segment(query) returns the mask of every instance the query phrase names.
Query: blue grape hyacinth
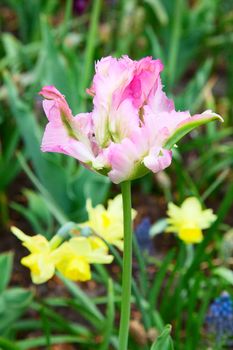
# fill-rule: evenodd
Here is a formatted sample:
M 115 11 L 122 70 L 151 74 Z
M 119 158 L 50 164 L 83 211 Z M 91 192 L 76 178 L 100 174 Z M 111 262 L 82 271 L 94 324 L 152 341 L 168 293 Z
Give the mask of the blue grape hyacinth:
M 150 255 L 153 251 L 152 240 L 149 233 L 151 225 L 151 223 L 150 218 L 146 217 L 141 220 L 141 222 L 136 226 L 135 230 L 135 234 L 137 241 L 138 244 L 141 251 L 145 251 L 149 253 Z
M 206 319 L 208 333 L 214 336 L 216 342 L 226 346 L 233 346 L 233 300 L 228 292 L 223 292 L 220 296 L 214 300 L 214 302 L 210 305 Z

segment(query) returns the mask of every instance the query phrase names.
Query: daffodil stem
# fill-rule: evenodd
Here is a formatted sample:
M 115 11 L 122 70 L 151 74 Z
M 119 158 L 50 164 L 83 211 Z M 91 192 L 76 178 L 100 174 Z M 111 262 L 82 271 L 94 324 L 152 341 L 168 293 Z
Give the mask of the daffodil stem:
M 193 261 L 194 255 L 194 249 L 193 244 L 186 244 L 186 256 L 185 267 L 186 269 L 190 267 Z
M 119 350 L 127 350 L 129 329 L 130 315 L 131 306 L 130 303 L 131 294 L 132 278 L 132 229 L 131 206 L 131 185 L 130 180 L 122 183 L 121 187 L 123 200 L 124 229 L 124 244 L 123 263 L 122 286 L 122 291 L 121 314 L 120 320 L 119 341 Z

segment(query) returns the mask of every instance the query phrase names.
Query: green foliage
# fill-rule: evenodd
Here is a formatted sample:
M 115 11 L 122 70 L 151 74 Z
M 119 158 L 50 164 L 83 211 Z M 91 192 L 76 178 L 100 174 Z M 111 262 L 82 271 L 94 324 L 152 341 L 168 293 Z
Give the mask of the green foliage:
M 233 285 L 233 272 L 229 269 L 225 267 L 219 267 L 214 270 L 214 274 L 222 278 L 229 284 Z
M 32 298 L 32 292 L 28 290 L 19 287 L 7 288 L 10 281 L 12 272 L 13 256 L 11 253 L 0 254 L 0 271 L 1 275 L 0 290 L 0 335 L 10 335 L 12 331 L 12 326 L 16 320 L 20 318 L 27 309 L 31 302 Z M 10 346 L 6 341 L 4 346 Z M 0 347 L 1 345 L 1 341 L 0 339 Z
M 47 207 L 46 199 L 41 195 L 29 189 L 24 189 L 23 194 L 27 200 L 28 204 L 27 208 L 24 206 L 15 202 L 11 204 L 11 207 L 22 215 L 31 225 L 35 233 L 36 232 L 44 232 L 48 239 L 53 233 L 54 227 L 52 217 Z
M 11 276 L 13 260 L 13 256 L 12 253 L 7 253 L 9 254 L 1 254 L 0 257 L 0 269 L 2 272 L 0 284 L 0 292 L 2 293 L 7 287 L 9 283 Z
M 21 288 L 11 288 L 1 293 L 0 300 L 1 309 L 0 314 L 1 314 L 0 331 L 1 334 L 9 333 L 9 329 L 13 322 L 19 318 L 25 311 L 30 304 L 30 303 L 32 299 L 32 295 L 31 291 L 25 290 Z
M 170 325 L 166 325 L 164 329 L 161 334 L 153 345 L 152 344 L 151 350 L 158 350 L 162 349 L 167 350 L 174 350 L 173 343 L 170 334 L 171 330 L 171 326 Z

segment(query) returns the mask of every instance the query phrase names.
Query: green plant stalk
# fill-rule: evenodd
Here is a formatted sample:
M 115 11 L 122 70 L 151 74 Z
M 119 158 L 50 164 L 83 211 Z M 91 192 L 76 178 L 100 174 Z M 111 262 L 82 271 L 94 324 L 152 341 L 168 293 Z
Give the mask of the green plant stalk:
M 168 85 L 170 89 L 172 88 L 174 83 L 177 60 L 179 48 L 179 43 L 181 34 L 182 14 L 183 4 L 183 0 L 176 0 L 174 4 L 174 15 L 173 26 L 171 36 L 169 55 L 168 62 Z
M 122 286 L 122 291 L 121 314 L 120 322 L 119 339 L 119 350 L 127 350 L 128 338 L 129 329 L 130 313 L 130 300 L 131 296 L 132 276 L 132 229 L 131 206 L 131 185 L 130 181 L 126 181 L 121 184 L 122 195 L 123 199 L 123 206 L 124 228 L 124 246 L 123 263 Z
M 19 152 L 18 154 L 17 152 L 17 158 L 20 164 L 27 175 L 31 181 L 34 185 L 40 192 L 47 201 L 47 205 L 49 209 L 58 222 L 62 225 L 65 225 L 69 220 L 56 204 L 50 194 L 47 190 L 40 182 L 31 170 L 29 166 L 27 164 L 26 160 L 23 155 Z
M 193 244 L 185 244 L 186 252 L 186 260 L 184 265 L 185 269 L 188 269 L 191 265 L 193 261 L 194 257 L 194 248 Z
M 0 222 L 4 225 L 2 226 L 6 226 L 9 221 L 9 212 L 8 208 L 7 197 L 5 193 L 0 191 Z
M 150 320 L 145 305 L 145 299 L 144 301 L 133 278 L 132 279 L 132 292 L 135 297 L 135 301 L 141 312 L 143 320 L 146 327 L 148 330 L 150 327 Z M 122 265 L 123 266 L 121 257 L 117 250 L 112 246 L 109 246 L 110 251 L 111 251 L 114 256 L 115 260 L 122 269 Z
M 96 39 L 98 36 L 98 27 L 102 4 L 102 0 L 96 0 L 93 4 L 90 21 L 90 26 L 87 37 L 87 42 L 85 52 L 84 67 L 83 80 L 82 78 L 83 84 L 83 89 L 86 89 L 88 86 L 92 71 L 92 62 L 93 62 L 96 43 Z M 84 98 L 83 101 L 82 110 L 85 110 L 87 101 Z

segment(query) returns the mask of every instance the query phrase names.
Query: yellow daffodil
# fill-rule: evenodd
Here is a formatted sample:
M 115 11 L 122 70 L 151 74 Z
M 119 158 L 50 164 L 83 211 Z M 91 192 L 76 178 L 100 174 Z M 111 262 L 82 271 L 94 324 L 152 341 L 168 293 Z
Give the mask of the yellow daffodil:
M 79 281 L 86 281 L 91 278 L 90 263 L 96 263 L 106 264 L 112 262 L 114 256 L 108 255 L 108 248 L 104 241 L 98 237 L 93 236 L 87 237 L 81 237 L 73 238 L 68 241 L 61 244 L 62 240 L 58 235 L 54 236 L 52 240 L 48 241 L 43 235 L 29 236 L 24 233 L 16 227 L 12 227 L 11 229 L 14 235 L 23 242 L 22 244 L 30 251 L 29 255 L 21 259 L 22 264 L 30 269 L 32 281 L 36 284 L 40 284 L 45 282 L 52 278 L 57 268 L 64 276 L 72 280 Z
M 63 275 L 69 279 L 76 281 L 86 281 L 91 279 L 90 263 L 94 263 L 107 264 L 112 262 L 114 256 L 108 255 L 108 248 L 104 242 L 100 238 L 96 237 L 75 237 L 64 243 L 58 248 L 54 252 L 54 256 L 56 263 L 56 267 Z
M 88 221 L 81 226 L 88 226 L 108 243 L 116 246 L 121 250 L 123 250 L 123 238 L 124 234 L 123 229 L 123 209 L 122 196 L 118 195 L 113 199 L 108 201 L 108 205 L 107 209 L 102 205 L 98 205 L 93 208 L 91 200 L 87 200 L 86 206 L 88 214 Z M 132 208 L 132 214 L 133 220 L 136 215 L 136 211 Z
M 216 215 L 214 215 L 212 209 L 207 209 L 203 210 L 200 203 L 197 198 L 193 197 L 188 197 L 182 204 L 180 208 L 173 203 L 169 203 L 167 213 L 169 218 L 167 220 L 169 225 L 166 232 L 172 232 L 177 233 L 178 237 L 182 240 L 187 244 L 200 243 L 203 239 L 203 235 L 202 230 L 210 227 L 212 223 L 216 220 Z
M 45 282 L 52 278 L 55 272 L 55 262 L 52 253 L 56 246 L 56 245 L 50 243 L 45 237 L 41 235 L 29 236 L 24 233 L 19 229 L 15 227 L 12 227 L 11 230 L 16 237 L 23 242 L 22 245 L 26 247 L 30 252 L 28 256 L 21 258 L 21 264 L 29 268 L 31 272 L 31 277 L 34 284 L 40 284 Z

